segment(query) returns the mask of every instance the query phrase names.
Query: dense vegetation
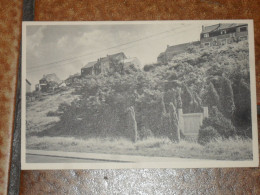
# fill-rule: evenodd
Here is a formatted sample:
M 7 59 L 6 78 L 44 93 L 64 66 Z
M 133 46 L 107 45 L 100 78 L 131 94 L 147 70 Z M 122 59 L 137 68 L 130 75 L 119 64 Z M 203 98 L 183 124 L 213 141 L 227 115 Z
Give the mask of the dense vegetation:
M 170 126 L 176 123 L 176 115 L 177 109 L 182 107 L 184 113 L 201 112 L 203 106 L 209 106 L 209 118 L 204 121 L 199 134 L 199 142 L 203 144 L 213 138 L 221 137 L 226 138 L 232 137 L 236 135 L 246 137 L 251 137 L 250 83 L 249 66 L 249 51 L 247 42 L 241 42 L 221 47 L 202 48 L 198 47 L 189 47 L 188 53 L 176 55 L 168 64 L 152 64 L 144 66 L 144 70 L 138 70 L 133 67 L 129 67 L 123 70 L 109 74 L 88 76 L 76 81 L 73 85 L 76 88 L 75 93 L 81 96 L 70 104 L 61 104 L 58 110 L 61 119 L 56 130 L 59 135 L 79 135 L 109 137 L 109 136 L 128 137 L 132 137 L 131 133 L 128 129 L 127 109 L 131 107 L 134 109 L 139 139 L 142 139 L 152 135 L 157 136 L 167 136 L 174 141 L 174 136 Z

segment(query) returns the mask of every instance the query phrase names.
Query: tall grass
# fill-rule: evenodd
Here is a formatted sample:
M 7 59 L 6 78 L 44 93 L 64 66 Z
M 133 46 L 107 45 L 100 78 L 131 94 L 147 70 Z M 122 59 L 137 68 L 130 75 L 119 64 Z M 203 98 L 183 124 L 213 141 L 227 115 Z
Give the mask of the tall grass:
M 151 137 L 144 140 L 140 140 L 135 143 L 123 138 L 86 138 L 60 137 L 39 137 L 33 136 L 27 139 L 27 149 L 63 151 L 74 152 L 99 153 L 131 155 L 153 156 L 168 157 L 173 157 L 188 158 L 203 159 L 226 160 L 248 160 L 253 158 L 252 149 L 252 139 L 244 139 L 237 137 L 230 139 L 218 139 L 205 145 L 201 145 L 197 143 L 183 140 L 178 143 L 173 143 L 167 138 L 159 138 Z

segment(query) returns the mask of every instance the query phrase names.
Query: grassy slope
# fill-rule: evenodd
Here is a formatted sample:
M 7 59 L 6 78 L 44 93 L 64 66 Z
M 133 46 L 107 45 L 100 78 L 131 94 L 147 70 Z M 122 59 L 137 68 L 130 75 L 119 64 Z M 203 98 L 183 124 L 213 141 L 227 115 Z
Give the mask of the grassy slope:
M 71 94 L 72 90 L 68 90 L 57 94 L 46 96 L 44 96 L 42 100 L 37 100 L 32 102 L 28 102 L 27 104 L 26 117 L 26 121 L 27 125 L 26 130 L 27 136 L 31 133 L 37 132 L 41 132 L 47 128 L 52 126 L 52 124 L 58 121 L 59 121 L 59 117 L 55 116 L 51 117 L 46 114 L 50 111 L 55 111 L 57 110 L 60 103 L 65 102 L 69 103 L 73 101 L 76 97 L 76 96 Z

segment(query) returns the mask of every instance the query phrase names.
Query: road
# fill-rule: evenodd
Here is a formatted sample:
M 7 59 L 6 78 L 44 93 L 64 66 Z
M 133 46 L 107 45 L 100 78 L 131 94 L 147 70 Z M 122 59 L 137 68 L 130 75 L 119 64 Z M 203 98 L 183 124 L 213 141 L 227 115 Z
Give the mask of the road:
M 155 157 L 143 156 L 125 155 L 109 154 L 95 153 L 91 153 L 69 152 L 55 151 L 33 150 L 27 150 L 26 155 L 26 163 L 98 163 L 111 162 L 116 163 L 114 162 L 121 163 L 130 163 L 143 162 L 141 163 L 148 162 L 176 162 L 199 161 L 202 159 L 188 159 L 172 157 Z
M 27 154 L 26 157 L 26 162 L 29 163 L 97 163 L 104 162 L 104 161 L 93 159 L 85 159 L 75 158 L 63 157 L 51 156 L 37 155 Z

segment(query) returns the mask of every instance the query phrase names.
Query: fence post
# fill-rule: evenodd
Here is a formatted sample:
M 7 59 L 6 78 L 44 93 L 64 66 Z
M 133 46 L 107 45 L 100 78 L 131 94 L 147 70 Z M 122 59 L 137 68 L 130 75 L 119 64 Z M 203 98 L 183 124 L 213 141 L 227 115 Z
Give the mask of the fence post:
M 184 127 L 183 115 L 183 111 L 182 108 L 179 108 L 178 110 L 178 114 L 179 124 L 178 122 L 179 126 L 179 131 L 183 133 Z
M 178 116 L 176 112 L 176 109 L 173 103 L 171 102 L 169 106 L 169 113 L 170 117 L 171 129 L 172 132 L 170 133 L 172 134 L 171 139 L 178 142 L 180 141 L 180 134 L 179 125 Z
M 208 107 L 203 107 L 203 119 L 206 118 L 208 118 Z
M 133 142 L 136 142 L 137 140 L 137 136 L 138 134 L 137 129 L 137 125 L 135 117 L 135 112 L 133 106 L 132 106 L 127 109 L 128 113 L 128 117 L 127 121 L 128 119 L 127 123 L 128 121 L 127 126 L 128 124 L 127 130 L 131 132 L 129 133 Z

